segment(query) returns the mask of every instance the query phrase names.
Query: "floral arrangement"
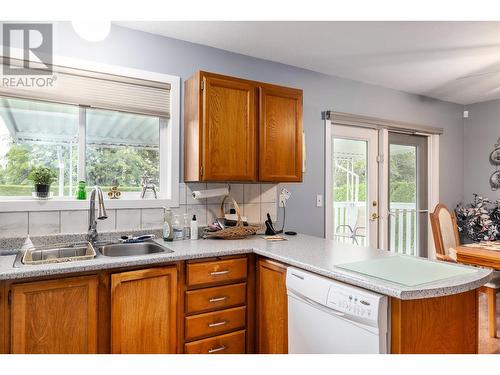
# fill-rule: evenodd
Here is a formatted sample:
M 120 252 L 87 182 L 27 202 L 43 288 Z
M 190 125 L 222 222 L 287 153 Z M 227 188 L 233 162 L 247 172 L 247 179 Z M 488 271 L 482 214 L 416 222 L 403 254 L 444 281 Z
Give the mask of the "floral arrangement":
M 455 211 L 457 219 L 458 230 L 463 240 L 469 239 L 475 242 L 486 241 L 500 240 L 500 199 L 492 203 L 488 198 L 483 198 L 474 193 L 474 199 L 472 203 L 465 205 L 461 204 L 457 205 Z

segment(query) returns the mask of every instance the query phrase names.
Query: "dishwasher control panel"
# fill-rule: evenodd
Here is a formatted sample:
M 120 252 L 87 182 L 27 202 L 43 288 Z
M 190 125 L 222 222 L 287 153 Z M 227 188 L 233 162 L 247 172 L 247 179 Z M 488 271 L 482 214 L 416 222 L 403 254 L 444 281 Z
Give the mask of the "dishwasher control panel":
M 381 296 L 373 294 L 359 288 L 351 287 L 345 287 L 336 283 L 330 285 L 330 288 L 327 299 L 327 306 L 339 312 L 354 316 L 375 322 L 377 322 L 381 300 Z

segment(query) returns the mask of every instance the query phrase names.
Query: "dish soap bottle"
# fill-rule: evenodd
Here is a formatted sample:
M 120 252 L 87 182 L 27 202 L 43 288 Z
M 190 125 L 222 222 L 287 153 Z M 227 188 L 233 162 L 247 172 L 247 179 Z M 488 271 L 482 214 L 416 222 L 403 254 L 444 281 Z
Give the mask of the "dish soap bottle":
M 190 239 L 190 224 L 189 215 L 190 214 L 186 213 L 184 215 L 184 220 L 183 235 L 183 239 L 187 240 Z
M 191 222 L 190 229 L 190 236 L 191 240 L 198 240 L 198 224 L 196 219 L 196 215 L 193 215 Z
M 174 239 L 175 241 L 184 239 L 183 238 L 183 229 L 180 223 L 178 215 L 174 215 L 174 219 L 172 225 L 173 229 L 173 233 Z
M 164 241 L 173 241 L 173 236 L 174 236 L 172 224 L 172 213 L 170 209 L 171 208 L 164 208 L 164 214 L 163 233 L 163 237 Z

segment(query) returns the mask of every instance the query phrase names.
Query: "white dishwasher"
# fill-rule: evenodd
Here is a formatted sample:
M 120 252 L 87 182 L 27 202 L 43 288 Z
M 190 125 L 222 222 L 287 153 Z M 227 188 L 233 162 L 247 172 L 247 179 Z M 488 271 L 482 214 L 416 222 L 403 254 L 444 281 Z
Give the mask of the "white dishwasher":
M 290 354 L 308 353 L 312 354 L 333 353 L 387 353 L 389 349 L 388 310 L 388 297 L 294 268 L 288 267 L 286 281 L 288 299 L 288 348 Z

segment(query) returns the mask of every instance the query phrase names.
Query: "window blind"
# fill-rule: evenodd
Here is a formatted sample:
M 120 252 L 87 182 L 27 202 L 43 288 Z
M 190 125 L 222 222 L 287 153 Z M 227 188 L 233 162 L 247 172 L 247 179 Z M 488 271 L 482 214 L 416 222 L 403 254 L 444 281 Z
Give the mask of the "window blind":
M 53 66 L 53 75 L 37 75 L 37 63 L 30 62 L 34 74 L 17 76 L 1 75 L 0 95 L 28 99 L 40 100 L 87 106 L 96 108 L 170 118 L 170 84 L 166 83 L 78 69 L 59 66 Z M 18 59 L 10 59 L 10 66 L 22 66 L 23 61 Z M 7 63 L 2 57 L 2 64 Z

